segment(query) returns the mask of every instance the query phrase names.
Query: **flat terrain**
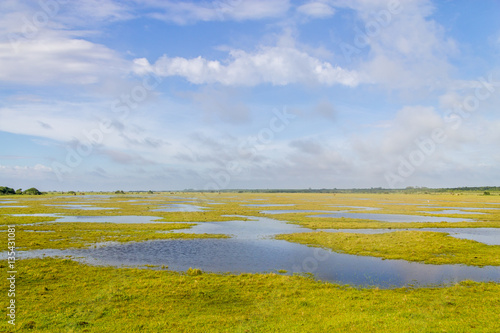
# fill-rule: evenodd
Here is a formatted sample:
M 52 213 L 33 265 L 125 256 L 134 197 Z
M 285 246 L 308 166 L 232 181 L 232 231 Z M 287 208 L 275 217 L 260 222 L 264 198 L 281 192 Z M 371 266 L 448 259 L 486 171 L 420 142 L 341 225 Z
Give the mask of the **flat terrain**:
M 410 262 L 493 268 L 500 266 L 500 245 L 492 245 L 470 239 L 462 239 L 444 230 L 451 229 L 495 230 L 500 227 L 500 195 L 485 196 L 479 193 L 459 194 L 422 194 L 210 193 L 143 194 L 8 196 L 0 196 L 0 223 L 5 231 L 8 225 L 16 225 L 17 269 L 17 331 L 42 332 L 104 332 L 175 331 L 183 332 L 214 331 L 239 332 L 404 331 L 499 332 L 500 281 L 486 282 L 463 281 L 445 285 L 380 289 L 375 286 L 367 288 L 316 281 L 313 275 L 299 274 L 276 267 L 274 273 L 242 274 L 210 273 L 194 268 L 180 272 L 169 269 L 167 265 L 140 265 L 136 268 L 92 266 L 67 259 L 44 256 L 24 260 L 22 251 L 84 249 L 158 241 L 219 239 L 222 243 L 238 237 L 224 232 L 192 233 L 201 224 L 221 226 L 229 221 L 285 221 L 297 227 L 297 232 L 277 233 L 273 237 L 280 240 L 363 257 L 404 260 Z M 5 319 L 0 324 L 0 331 L 15 332 Z M 9 299 L 0 296 L 0 306 L 5 309 Z M 8 271 L 3 259 L 1 269 Z

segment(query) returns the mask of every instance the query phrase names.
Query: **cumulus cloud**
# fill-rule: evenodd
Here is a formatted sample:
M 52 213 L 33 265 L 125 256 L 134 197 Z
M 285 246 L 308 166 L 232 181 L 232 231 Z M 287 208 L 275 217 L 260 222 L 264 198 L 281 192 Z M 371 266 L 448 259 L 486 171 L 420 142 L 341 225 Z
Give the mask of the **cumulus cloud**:
M 37 164 L 33 166 L 21 166 L 1 165 L 0 163 L 0 173 L 2 176 L 2 178 L 10 179 L 9 178 L 15 179 L 19 178 L 24 179 L 43 179 L 52 174 L 53 170 L 52 168 L 42 164 Z
M 311 1 L 298 7 L 297 6 L 297 11 L 307 16 L 315 18 L 324 18 L 332 16 L 335 14 L 334 8 L 327 3 L 323 1 Z
M 99 1 L 93 0 L 84 0 L 70 5 L 64 2 L 51 1 L 30 2 L 26 1 L 12 2 L 8 1 L 0 3 L 0 72 L 0 82 L 6 82 L 12 84 L 45 85 L 68 84 L 83 85 L 94 84 L 111 78 L 116 79 L 122 77 L 130 71 L 130 63 L 122 58 L 119 54 L 106 46 L 88 41 L 86 37 L 97 32 L 91 30 L 90 25 L 95 21 L 108 21 L 130 18 L 124 14 L 122 6 L 110 0 Z M 78 24 L 85 25 L 85 30 L 78 30 Z
M 216 60 L 209 60 L 200 56 L 196 58 L 169 57 L 165 55 L 160 58 L 152 65 L 145 59 L 135 59 L 135 70 L 139 75 L 149 70 L 162 77 L 175 76 L 180 76 L 195 84 L 218 83 L 225 85 L 250 86 L 268 83 L 274 85 L 284 85 L 297 83 L 329 85 L 340 84 L 353 87 L 360 83 L 360 78 L 356 71 L 350 71 L 321 60 L 290 46 L 275 46 L 273 47 L 262 47 L 255 52 L 251 53 L 241 50 L 231 50 L 229 59 L 223 62 Z
M 61 36 L 48 36 L 44 35 L 36 39 L 27 39 L 21 38 L 10 43 L 6 42 L 0 44 L 0 81 L 12 83 L 37 85 L 66 84 L 84 85 L 97 83 L 110 76 L 117 77 L 128 71 L 128 64 L 113 51 L 102 45 L 92 43 L 82 39 L 74 39 Z
M 157 19 L 182 24 L 193 23 L 197 21 L 216 21 L 233 20 L 237 21 L 252 20 L 278 17 L 286 13 L 290 7 L 289 0 L 222 0 L 198 2 L 192 1 L 170 1 L 148 0 L 136 0 L 136 2 L 144 6 L 155 9 L 149 16 Z
M 430 90 L 441 89 L 450 83 L 450 75 L 453 70 L 450 59 L 459 53 L 459 49 L 455 40 L 446 36 L 444 28 L 431 18 L 435 8 L 430 1 L 371 1 L 363 0 L 345 1 L 335 1 L 336 6 L 354 9 L 362 23 L 361 28 L 356 31 L 352 40 L 343 41 L 343 53 L 347 61 L 354 61 L 359 65 L 358 69 L 370 78 L 370 82 L 383 85 L 391 89 L 405 89 L 412 88 Z

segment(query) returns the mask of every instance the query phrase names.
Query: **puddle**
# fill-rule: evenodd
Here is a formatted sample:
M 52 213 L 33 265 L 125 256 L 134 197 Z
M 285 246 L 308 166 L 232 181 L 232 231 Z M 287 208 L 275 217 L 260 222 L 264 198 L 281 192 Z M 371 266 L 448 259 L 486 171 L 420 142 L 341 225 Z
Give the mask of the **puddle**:
M 381 214 L 359 213 L 355 213 L 338 212 L 331 214 L 315 215 L 310 217 L 321 217 L 344 218 L 354 218 L 359 219 L 374 220 L 384 222 L 476 222 L 472 219 L 457 218 L 443 217 L 435 217 L 414 215 L 394 214 Z
M 390 202 L 392 203 L 386 202 L 388 203 L 381 203 L 379 204 L 388 205 L 395 205 L 408 206 L 406 205 L 411 206 L 409 205 L 413 206 L 415 205 L 417 206 L 421 206 L 424 204 L 418 203 L 394 203 Z M 438 205 L 436 204 L 432 204 L 426 203 L 426 205 Z
M 113 243 L 88 249 L 62 250 L 44 250 L 17 252 L 20 258 L 51 256 L 73 256 L 76 260 L 95 265 L 104 265 L 136 267 L 147 265 L 168 265 L 170 270 L 185 271 L 190 267 L 199 268 L 205 271 L 238 273 L 275 272 L 280 269 L 288 270 L 287 274 L 308 272 L 312 272 L 317 279 L 343 284 L 363 286 L 396 287 L 411 284 L 423 285 L 453 283 L 468 279 L 478 281 L 500 281 L 500 267 L 476 267 L 460 265 L 430 265 L 399 260 L 384 260 L 377 258 L 335 253 L 330 251 L 280 240 L 271 239 L 275 234 L 312 231 L 309 229 L 268 218 L 255 218 L 251 221 L 204 222 L 182 232 L 198 232 L 232 234 L 235 238 L 227 239 L 204 239 L 160 240 L 121 244 Z M 6 252 L 1 252 L 0 259 L 6 256 Z
M 500 245 L 500 228 L 417 228 L 408 228 L 404 229 L 318 229 L 315 231 L 334 232 L 345 232 L 349 233 L 372 234 L 379 234 L 391 232 L 412 230 L 413 231 L 428 231 L 449 233 L 450 236 L 455 238 L 472 240 L 489 245 Z
M 60 204 L 62 205 L 49 204 L 47 204 L 44 206 L 60 207 L 60 208 L 69 209 L 91 210 L 112 210 L 117 209 L 119 208 L 105 207 L 98 207 L 86 204 L 81 204 L 83 205 L 77 204 L 66 205 Z
M 283 206 L 295 206 L 295 204 L 245 204 L 241 206 L 256 207 L 266 207 Z
M 151 210 L 153 211 L 166 212 L 197 212 L 204 211 L 207 209 L 206 208 L 199 206 L 188 204 L 173 204 L 169 205 L 164 205 L 165 208 L 155 209 Z
M 12 200 L 2 200 L 4 201 L 0 201 L 0 204 L 7 204 L 18 203 L 18 201 Z
M 432 211 L 419 211 L 420 213 L 437 214 L 463 214 L 465 215 L 470 214 L 474 215 L 481 214 L 486 214 L 488 213 L 480 212 L 471 212 L 455 209 L 444 209 L 446 210 Z
M 495 210 L 500 210 L 500 208 L 490 207 L 445 207 L 441 206 L 435 207 L 429 207 L 423 206 L 420 208 L 425 209 L 429 209 L 452 210 Z
M 347 208 L 360 209 L 368 211 L 380 210 L 382 208 L 374 207 L 358 206 L 354 206 L 336 205 L 329 205 L 333 207 Z
M 4 206 L 0 206 L 0 208 L 25 208 L 30 206 L 13 205 L 15 206 L 8 206 L 2 205 Z
M 56 214 L 46 213 L 37 213 L 33 214 L 9 214 L 10 216 L 19 217 L 29 216 L 38 217 L 58 217 L 60 216 Z
M 265 214 L 278 214 L 297 213 L 335 213 L 339 211 L 332 211 L 312 210 L 263 210 L 265 211 L 260 211 L 260 213 Z
M 306 229 L 294 224 L 290 224 L 280 221 L 267 218 L 263 218 L 247 217 L 254 220 L 246 221 L 205 222 L 200 223 L 189 229 L 175 230 L 174 232 L 199 234 L 203 233 L 212 234 L 223 234 L 230 235 L 235 239 L 258 240 L 266 238 L 270 239 L 279 234 L 294 233 L 307 231 L 311 231 L 310 229 Z
M 50 217 L 55 217 L 58 219 L 49 223 L 68 222 L 96 222 L 103 223 L 101 222 L 122 223 L 164 223 L 162 222 L 155 222 L 155 220 L 161 219 L 161 217 L 149 216 L 85 216 L 62 216 L 59 214 L 11 214 L 11 216 L 27 216 Z

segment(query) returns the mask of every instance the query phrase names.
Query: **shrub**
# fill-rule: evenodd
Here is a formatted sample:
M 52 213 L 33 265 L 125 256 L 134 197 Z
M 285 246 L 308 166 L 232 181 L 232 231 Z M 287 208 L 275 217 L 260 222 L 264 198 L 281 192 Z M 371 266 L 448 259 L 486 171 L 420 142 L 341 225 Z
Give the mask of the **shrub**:
M 31 195 L 40 195 L 41 193 L 38 189 L 34 188 L 30 188 L 26 190 L 22 193 L 24 194 Z
M 199 269 L 194 268 L 196 269 L 194 269 L 190 267 L 187 271 L 187 274 L 191 276 L 195 276 L 203 274 L 201 273 L 203 272 Z

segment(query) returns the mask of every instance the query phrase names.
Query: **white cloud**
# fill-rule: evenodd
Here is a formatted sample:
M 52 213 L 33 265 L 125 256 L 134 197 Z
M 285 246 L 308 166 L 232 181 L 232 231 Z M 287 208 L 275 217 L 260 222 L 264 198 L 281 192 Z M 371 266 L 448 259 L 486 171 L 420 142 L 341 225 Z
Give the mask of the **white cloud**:
M 49 167 L 42 164 L 37 164 L 33 166 L 15 166 L 1 165 L 0 163 L 0 174 L 2 174 L 2 178 L 10 179 L 8 178 L 17 179 L 44 179 L 48 176 L 52 176 L 53 168 Z
M 219 0 L 206 2 L 182 1 L 137 0 L 135 1 L 144 6 L 161 10 L 161 12 L 155 12 L 149 15 L 154 18 L 179 24 L 184 24 L 199 21 L 216 21 L 233 20 L 237 21 L 250 20 L 279 17 L 286 13 L 290 7 L 289 0 Z
M 230 50 L 230 58 L 223 62 L 216 60 L 208 60 L 202 57 L 188 59 L 180 57 L 171 58 L 165 55 L 160 58 L 152 65 L 145 59 L 135 59 L 135 72 L 141 74 L 149 70 L 160 76 L 166 77 L 171 76 L 180 76 L 195 84 L 220 83 L 224 85 L 253 86 L 260 84 L 284 85 L 296 83 L 329 85 L 340 84 L 353 87 L 359 84 L 360 79 L 356 71 L 349 71 L 321 60 L 290 46 L 276 46 L 272 47 L 261 47 L 257 52 L 249 53 L 242 50 Z
M 0 6 L 0 65 L 0 82 L 35 85 L 69 84 L 84 85 L 93 84 L 111 78 L 119 78 L 128 73 L 130 69 L 130 63 L 122 59 L 118 53 L 103 45 L 87 41 L 85 37 L 99 32 L 90 30 L 76 30 L 76 26 L 83 25 L 88 29 L 91 24 L 97 21 L 111 21 L 128 17 L 121 5 L 117 4 L 110 0 L 97 1 L 93 0 L 84 0 L 74 4 L 55 1 L 29 2 L 25 1 L 11 2 L 3 2 Z
M 62 11 L 60 19 L 73 25 L 76 23 L 83 24 L 89 24 L 89 20 L 91 21 L 104 22 L 109 23 L 109 22 L 125 20 L 133 18 L 132 9 L 128 4 L 121 1 L 109 0 L 80 0 L 76 2 L 73 2 L 69 5 L 62 6 L 61 11 Z M 76 18 L 79 22 L 74 22 Z
M 428 90 L 441 89 L 449 84 L 450 78 L 453 68 L 449 59 L 458 53 L 457 43 L 452 39 L 446 36 L 444 28 L 431 18 L 434 9 L 430 1 L 378 1 L 356 0 L 354 1 L 337 1 L 336 5 L 356 10 L 357 15 L 363 22 L 361 30 L 355 31 L 353 39 L 342 42 L 349 45 L 352 49 L 344 47 L 344 54 L 349 62 L 353 60 L 359 65 L 358 69 L 366 74 L 372 83 L 381 84 L 391 89 L 406 89 L 411 88 Z
M 75 39 L 55 34 L 44 34 L 35 39 L 27 39 L 21 38 L 11 43 L 0 43 L 0 81 L 24 84 L 42 84 L 46 85 L 57 84 L 74 84 L 83 85 L 97 83 L 109 77 L 118 77 L 128 72 L 129 68 L 127 62 L 123 60 L 113 51 L 104 46 L 81 39 Z
M 324 2 L 318 1 L 311 1 L 298 7 L 297 11 L 305 15 L 315 18 L 324 18 L 332 16 L 335 14 L 335 10 L 328 4 Z

